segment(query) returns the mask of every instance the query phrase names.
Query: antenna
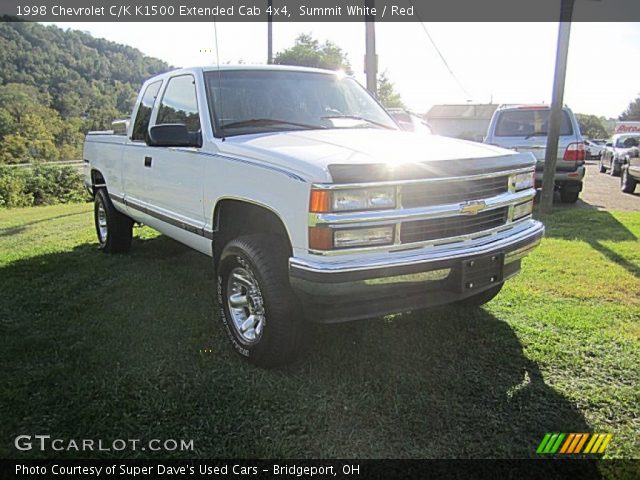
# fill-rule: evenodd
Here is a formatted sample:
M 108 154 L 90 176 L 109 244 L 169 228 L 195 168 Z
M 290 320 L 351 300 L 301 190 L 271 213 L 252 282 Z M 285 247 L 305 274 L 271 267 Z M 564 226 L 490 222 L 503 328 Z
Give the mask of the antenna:
M 214 32 L 216 55 L 217 72 L 218 82 L 218 87 L 220 102 L 220 127 L 222 134 L 222 141 L 225 142 L 225 137 L 224 128 L 222 120 L 224 118 L 223 114 L 222 105 L 222 100 L 221 77 L 220 65 L 219 52 L 218 41 L 217 28 L 217 24 L 214 15 Z

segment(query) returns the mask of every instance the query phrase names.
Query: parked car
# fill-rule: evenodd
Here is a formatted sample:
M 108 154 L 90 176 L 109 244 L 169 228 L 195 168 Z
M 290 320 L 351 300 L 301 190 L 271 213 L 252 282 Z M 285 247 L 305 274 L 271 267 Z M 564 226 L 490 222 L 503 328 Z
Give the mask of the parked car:
M 601 157 L 599 167 L 600 173 L 606 173 L 608 169 L 611 176 L 618 176 L 621 172 L 621 168 L 624 163 L 627 156 L 634 147 L 637 147 L 640 141 L 640 134 L 636 133 L 626 133 L 624 134 L 615 134 L 606 144 Z
M 85 184 L 94 197 L 94 221 L 100 248 L 107 253 L 127 252 L 131 247 L 133 222 L 141 222 L 212 258 L 216 273 L 219 316 L 235 350 L 257 364 L 269 367 L 294 359 L 308 330 L 306 320 L 332 323 L 455 303 L 478 307 L 496 296 L 505 282 L 520 270 L 522 258 L 540 242 L 545 226 L 532 218 L 534 158 L 529 154 L 437 136 L 415 135 L 400 131 L 389 115 L 355 79 L 323 70 L 277 66 L 225 66 L 182 69 L 159 75 L 143 83 L 126 134 L 90 131 L 84 144 Z
M 544 167 L 547 139 L 547 132 L 550 110 L 549 106 L 539 105 L 509 105 L 498 108 L 494 113 L 490 122 L 485 143 L 512 149 L 521 152 L 531 152 L 537 160 L 535 176 L 536 188 L 541 187 Z M 555 178 L 555 189 L 559 191 L 562 202 L 571 203 L 576 202 L 582 189 L 585 172 L 584 166 L 586 154 L 585 145 L 575 116 L 569 108 L 565 107 L 562 111 L 560 134 L 557 155 Z
M 625 193 L 634 193 L 637 185 L 640 181 L 640 148 L 634 146 L 628 153 L 621 168 L 621 190 Z
M 600 143 L 596 140 L 585 140 L 586 156 L 587 159 L 600 159 L 602 152 L 604 148 L 604 142 Z
M 387 110 L 394 119 L 400 128 L 405 131 L 410 131 L 416 133 L 425 134 L 429 135 L 433 133 L 430 125 L 422 118 L 418 115 L 412 112 L 402 108 L 388 108 Z

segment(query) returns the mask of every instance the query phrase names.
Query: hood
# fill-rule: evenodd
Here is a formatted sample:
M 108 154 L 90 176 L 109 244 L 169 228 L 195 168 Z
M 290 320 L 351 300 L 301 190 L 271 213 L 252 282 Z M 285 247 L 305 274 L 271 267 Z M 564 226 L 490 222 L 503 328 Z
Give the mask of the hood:
M 391 169 L 404 165 L 443 162 L 449 163 L 453 160 L 496 158 L 507 168 L 512 161 L 529 162 L 532 156 L 494 146 L 433 135 L 423 135 L 393 130 L 367 129 L 332 129 L 326 130 L 283 132 L 230 137 L 219 144 L 221 154 L 264 162 L 287 170 L 313 182 L 331 182 L 330 166 L 338 165 L 355 167 L 368 164 L 384 165 Z

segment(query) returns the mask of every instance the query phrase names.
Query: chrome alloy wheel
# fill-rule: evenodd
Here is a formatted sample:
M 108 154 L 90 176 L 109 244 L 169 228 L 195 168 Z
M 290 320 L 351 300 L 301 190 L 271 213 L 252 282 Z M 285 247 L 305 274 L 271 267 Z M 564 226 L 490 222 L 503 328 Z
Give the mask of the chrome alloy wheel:
M 242 267 L 235 267 L 230 273 L 227 283 L 227 303 L 233 326 L 239 336 L 244 343 L 249 344 L 257 343 L 261 338 L 265 324 L 265 314 L 263 300 L 257 281 L 251 272 Z
M 108 228 L 106 211 L 103 203 L 99 200 L 97 208 L 97 225 L 100 239 L 100 242 L 104 244 L 106 242 L 108 234 Z

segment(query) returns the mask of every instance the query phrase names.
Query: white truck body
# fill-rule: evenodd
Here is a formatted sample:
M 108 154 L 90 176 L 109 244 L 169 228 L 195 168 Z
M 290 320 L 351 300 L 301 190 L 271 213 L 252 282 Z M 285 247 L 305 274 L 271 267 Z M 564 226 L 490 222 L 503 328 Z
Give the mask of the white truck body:
M 287 236 L 289 282 L 310 318 L 327 323 L 457 301 L 492 287 L 488 279 L 477 286 L 454 288 L 448 294 L 418 292 L 402 301 L 384 301 L 381 289 L 409 285 L 418 289 L 430 282 L 455 282 L 465 259 L 500 256 L 500 266 L 490 281 L 501 283 L 520 269 L 520 259 L 539 242 L 545 228 L 531 217 L 530 207 L 535 193 L 532 183 L 535 161 L 531 153 L 520 153 L 488 145 L 436 136 L 417 135 L 392 128 L 339 128 L 305 129 L 221 136 L 216 130 L 206 83 L 208 72 L 221 73 L 213 66 L 173 71 L 146 81 L 141 91 L 126 134 L 91 132 L 85 141 L 86 187 L 94 194 L 104 188 L 117 211 L 207 255 L 217 256 L 230 238 L 221 229 L 219 211 L 229 199 L 274 214 Z M 170 79 L 187 76 L 194 79 L 202 146 L 156 146 L 133 138 L 137 115 L 146 87 L 162 81 L 153 103 L 147 128 L 152 130 L 158 118 L 158 109 Z M 338 212 L 314 212 L 309 205 L 315 190 L 332 195 L 364 188 L 393 188 L 394 208 Z M 339 229 L 372 227 L 390 224 L 394 235 L 389 244 L 351 248 L 318 248 L 311 245 L 310 231 L 325 227 L 334 235 Z M 224 66 L 221 72 L 281 72 L 335 76 L 332 72 L 290 67 Z M 432 190 L 445 192 L 442 201 L 421 198 Z M 419 237 L 435 228 L 443 228 L 443 237 Z M 478 189 L 493 181 L 493 189 L 484 196 Z M 369 303 L 371 308 L 354 309 L 355 304 Z M 259 221 L 252 220 L 252 229 L 260 229 Z M 492 221 L 483 229 L 481 217 Z M 514 220 L 514 210 L 525 214 Z M 334 312 L 326 305 L 340 305 Z M 416 197 L 408 204 L 409 193 Z M 372 296 L 380 302 L 368 302 Z

